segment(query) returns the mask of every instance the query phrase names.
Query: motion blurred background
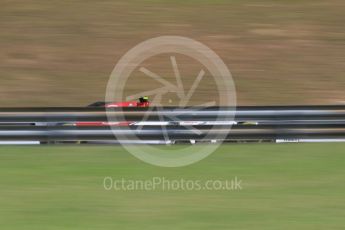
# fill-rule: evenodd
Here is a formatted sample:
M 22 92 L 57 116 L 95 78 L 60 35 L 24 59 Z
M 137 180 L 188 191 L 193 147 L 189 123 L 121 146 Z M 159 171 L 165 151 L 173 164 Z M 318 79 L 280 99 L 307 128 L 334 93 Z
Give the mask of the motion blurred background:
M 85 0 L 66 1 L 22 0 L 1 0 L 0 15 L 0 106 L 83 106 L 95 101 L 104 100 L 106 85 L 111 72 L 119 59 L 130 49 L 137 44 L 147 39 L 164 35 L 178 35 L 192 38 L 201 42 L 213 49 L 224 61 L 232 72 L 237 87 L 238 105 L 322 104 L 336 104 L 345 103 L 345 26 L 345 0 L 268 0 L 264 1 L 252 0 L 245 1 L 235 0 L 168 0 L 93 1 Z M 177 57 L 177 63 L 185 65 L 180 69 L 184 81 L 188 85 L 197 75 L 194 64 L 182 61 Z M 130 94 L 147 90 L 151 84 L 145 77 L 137 77 L 127 90 Z M 164 64 L 156 60 L 155 72 L 169 79 L 171 71 L 168 63 Z M 210 82 L 204 81 L 198 91 L 201 96 L 209 97 L 216 92 Z M 200 103 L 195 98 L 191 102 Z M 174 100 L 168 100 L 174 105 Z

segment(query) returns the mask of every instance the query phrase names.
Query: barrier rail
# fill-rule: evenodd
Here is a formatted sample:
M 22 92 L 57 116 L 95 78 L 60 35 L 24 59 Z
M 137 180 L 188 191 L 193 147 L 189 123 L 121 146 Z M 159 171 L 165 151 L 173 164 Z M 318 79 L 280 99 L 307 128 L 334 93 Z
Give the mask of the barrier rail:
M 0 141 L 40 141 L 44 142 L 57 141 L 67 141 L 128 140 L 163 140 L 167 138 L 174 141 L 197 140 L 218 140 L 220 135 L 224 140 L 273 140 L 296 139 L 320 140 L 325 139 L 330 140 L 345 140 L 345 106 L 272 106 L 270 107 L 240 107 L 236 108 L 220 107 L 201 108 L 197 107 L 187 108 L 166 107 L 160 108 L 117 108 L 106 112 L 104 108 L 0 108 Z M 70 126 L 77 121 L 107 121 L 107 115 L 118 121 L 140 121 L 144 119 L 155 122 L 162 120 L 167 121 L 206 121 L 213 122 L 218 119 L 224 121 L 235 120 L 235 125 L 231 126 L 227 125 L 191 125 L 194 129 L 173 123 L 167 123 L 166 127 L 150 125 L 144 125 L 141 129 L 136 126 L 122 127 L 93 127 L 89 126 L 83 127 Z
M 104 108 L 4 108 L 0 109 L 0 122 L 48 122 L 89 121 L 106 121 L 108 117 L 118 121 L 136 121 L 141 120 L 156 121 L 160 119 L 167 120 L 213 120 L 217 119 L 224 120 L 234 117 L 238 120 L 263 119 L 268 120 L 280 120 L 285 119 L 296 120 L 345 119 L 345 106 L 290 106 L 286 107 L 278 106 L 272 107 L 240 107 L 236 108 L 224 107 L 217 107 L 201 108 L 197 107 L 183 108 L 170 107 L 154 108 L 111 108 L 106 112 Z

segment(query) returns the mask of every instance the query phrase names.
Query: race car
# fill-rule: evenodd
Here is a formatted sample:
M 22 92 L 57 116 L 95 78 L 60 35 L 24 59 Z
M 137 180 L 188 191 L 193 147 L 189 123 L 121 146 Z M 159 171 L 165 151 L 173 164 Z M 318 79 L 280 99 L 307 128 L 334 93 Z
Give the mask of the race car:
M 146 96 L 142 97 L 140 97 L 137 101 L 133 101 L 117 102 L 97 102 L 89 105 L 88 107 L 103 107 L 108 108 L 127 107 L 149 107 L 150 105 L 149 98 Z
M 86 121 L 88 122 L 82 121 L 84 122 L 76 122 L 72 124 L 67 124 L 69 125 L 78 126 L 76 127 L 83 126 L 117 126 L 121 127 L 128 126 L 192 126 L 203 125 L 207 126 L 230 125 L 257 125 L 257 122 L 245 121 L 130 121 L 132 122 L 126 121 L 119 122 L 99 121 Z M 113 102 L 109 103 L 103 102 L 97 102 L 90 105 L 87 107 L 100 107 L 109 108 L 132 107 L 149 107 L 150 105 L 149 98 L 146 96 L 142 96 L 137 101 Z
M 109 108 L 138 107 L 149 107 L 150 105 L 149 98 L 146 96 L 142 96 L 144 97 L 140 97 L 137 101 L 114 102 L 97 102 L 89 105 L 88 107 L 100 107 Z M 87 122 L 77 122 L 71 125 L 78 126 L 129 126 L 133 124 L 133 122 L 101 122 L 94 122 L 91 121 Z

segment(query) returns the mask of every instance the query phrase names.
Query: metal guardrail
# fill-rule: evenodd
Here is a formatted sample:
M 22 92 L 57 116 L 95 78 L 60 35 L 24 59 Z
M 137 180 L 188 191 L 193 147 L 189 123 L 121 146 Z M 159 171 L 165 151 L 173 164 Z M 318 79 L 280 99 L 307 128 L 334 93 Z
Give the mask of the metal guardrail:
M 110 110 L 107 115 L 104 108 L 0 108 L 0 141 L 77 141 L 116 140 L 163 140 L 167 138 L 171 140 L 208 140 L 217 139 L 221 136 L 225 140 L 267 140 L 290 139 L 329 139 L 340 140 L 345 139 L 345 106 L 273 106 L 269 107 L 240 107 L 236 108 L 222 107 L 198 108 L 200 107 L 184 108 L 169 107 L 159 108 L 119 108 Z M 226 125 L 210 126 L 193 126 L 193 128 L 175 125 L 169 125 L 163 128 L 156 126 L 144 126 L 140 128 L 134 126 L 126 127 L 82 127 L 70 126 L 77 121 L 107 121 L 108 116 L 117 121 L 140 121 L 144 119 L 151 121 L 163 120 L 168 121 L 209 121 L 233 119 L 239 124 L 231 126 Z
M 61 126 L 51 127 L 41 127 L 37 126 L 29 127 L 1 127 L 0 132 L 0 140 L 25 141 L 33 140 L 48 141 L 71 141 L 104 140 L 115 140 L 114 133 L 116 136 L 116 140 L 163 140 L 167 139 L 172 140 L 208 140 L 219 139 L 219 136 L 224 136 L 225 140 L 273 140 L 278 139 L 321 138 L 345 138 L 345 126 L 341 127 L 291 127 L 261 126 L 254 127 L 233 126 L 231 130 L 230 127 L 221 127 L 211 129 L 203 126 L 201 127 L 196 126 L 194 130 L 184 127 L 166 127 L 166 135 L 160 127 L 143 127 L 142 129 L 132 128 L 115 128 L 111 129 L 108 127 L 74 127 L 70 126 L 66 127 Z
M 111 108 L 106 112 L 104 108 L 4 108 L 0 109 L 0 122 L 46 122 L 91 121 L 106 121 L 108 117 L 118 121 L 139 121 L 144 119 L 150 121 L 156 121 L 160 119 L 167 120 L 188 120 L 192 121 L 213 120 L 217 119 L 224 120 L 234 117 L 238 120 L 249 120 L 253 119 L 270 120 L 280 120 L 284 119 L 295 120 L 310 120 L 345 119 L 345 106 L 290 106 L 286 107 L 280 106 L 273 106 L 269 107 L 239 107 L 235 108 L 227 107 L 216 107 L 202 108 L 198 107 L 182 108 L 172 107 L 150 108 Z

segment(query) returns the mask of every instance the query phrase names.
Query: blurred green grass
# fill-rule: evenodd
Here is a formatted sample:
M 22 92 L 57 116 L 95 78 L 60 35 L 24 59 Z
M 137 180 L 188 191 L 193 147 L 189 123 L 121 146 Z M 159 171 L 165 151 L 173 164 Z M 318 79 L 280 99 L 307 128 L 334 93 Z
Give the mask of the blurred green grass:
M 0 8 L 0 106 L 83 106 L 95 101 L 103 100 L 107 81 L 112 69 L 123 54 L 135 45 L 149 38 L 165 35 L 176 35 L 189 37 L 202 42 L 211 48 L 221 57 L 231 70 L 237 86 L 238 104 L 329 104 L 344 103 L 345 78 L 344 45 L 345 35 L 344 24 L 345 4 L 343 0 L 309 0 L 295 1 L 286 0 L 272 1 L 251 0 L 245 1 L 234 0 L 200 1 L 163 0 L 95 1 L 70 1 L 14 0 L 4 2 Z M 128 88 L 128 93 L 136 93 L 150 89 L 151 83 L 144 78 L 136 78 L 135 85 Z M 186 81 L 196 76 L 190 63 L 181 63 L 177 58 L 178 63 L 185 65 L 182 74 Z M 207 82 L 199 93 L 204 98 L 217 94 Z M 157 72 L 168 78 L 171 73 L 171 66 L 164 67 L 159 61 Z
M 345 205 L 344 201 L 345 183 L 345 165 L 344 144 L 255 144 L 223 145 L 213 155 L 198 163 L 184 168 L 160 168 L 143 163 L 133 157 L 120 147 L 110 146 L 0 147 L 0 225 L 2 229 L 55 229 L 223 229 L 343 229 L 345 225 Z M 238 176 L 243 182 L 241 191 L 122 191 L 106 191 L 103 187 L 103 179 L 107 176 L 117 179 L 148 180 L 154 177 L 164 177 L 170 180 L 230 180 Z

